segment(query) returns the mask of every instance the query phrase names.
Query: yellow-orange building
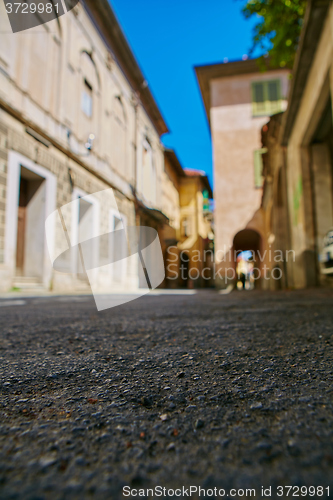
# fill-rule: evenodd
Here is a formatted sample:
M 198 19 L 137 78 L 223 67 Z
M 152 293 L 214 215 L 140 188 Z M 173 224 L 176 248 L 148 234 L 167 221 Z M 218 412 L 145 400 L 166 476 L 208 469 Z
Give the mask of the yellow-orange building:
M 174 151 L 165 149 L 165 173 L 167 180 L 164 191 L 164 203 L 176 206 L 169 228 L 165 225 L 164 234 L 164 239 L 167 243 L 164 248 L 166 267 L 166 286 L 173 288 L 180 286 L 186 288 L 192 288 L 212 286 L 212 269 L 214 248 L 213 243 L 212 215 L 209 205 L 209 201 L 212 197 L 212 191 L 207 177 L 204 172 L 187 169 L 183 169 Z

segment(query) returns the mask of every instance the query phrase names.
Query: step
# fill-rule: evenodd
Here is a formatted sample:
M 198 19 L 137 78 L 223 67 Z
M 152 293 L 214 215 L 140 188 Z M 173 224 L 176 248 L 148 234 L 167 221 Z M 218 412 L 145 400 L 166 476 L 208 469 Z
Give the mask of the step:
M 45 289 L 43 285 L 42 284 L 36 285 L 32 284 L 28 284 L 14 283 L 13 286 L 14 289 L 18 289 L 23 291 L 44 291 Z
M 13 288 L 17 288 L 18 289 L 27 291 L 32 290 L 30 291 L 44 290 L 44 287 L 42 282 L 37 278 L 33 277 L 17 276 L 13 281 Z
M 22 283 L 36 284 L 40 284 L 42 283 L 40 279 L 35 277 L 19 276 L 15 276 L 14 281 L 14 283 L 18 282 L 24 284 Z

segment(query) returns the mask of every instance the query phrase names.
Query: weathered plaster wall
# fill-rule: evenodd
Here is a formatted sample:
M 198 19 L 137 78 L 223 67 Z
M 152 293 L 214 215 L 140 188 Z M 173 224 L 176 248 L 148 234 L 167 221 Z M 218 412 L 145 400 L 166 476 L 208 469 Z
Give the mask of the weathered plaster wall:
M 222 255 L 224 248 L 227 252 L 232 245 L 235 234 L 247 226 L 260 206 L 262 189 L 255 188 L 254 165 L 254 151 L 261 148 L 261 128 L 268 121 L 268 117 L 252 117 L 252 111 L 251 82 L 260 80 L 281 79 L 283 96 L 287 96 L 288 86 L 288 70 L 266 72 L 220 78 L 211 81 L 211 123 L 213 147 L 215 206 L 215 247 Z

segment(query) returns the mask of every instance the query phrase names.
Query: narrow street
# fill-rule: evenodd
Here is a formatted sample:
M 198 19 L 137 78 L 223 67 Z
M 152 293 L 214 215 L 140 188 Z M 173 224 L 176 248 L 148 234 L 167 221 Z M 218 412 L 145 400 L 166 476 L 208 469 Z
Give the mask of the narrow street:
M 256 496 L 260 498 L 261 486 L 272 487 L 272 498 L 278 498 L 277 487 L 287 485 L 333 487 L 332 344 L 333 290 L 312 289 L 305 291 L 264 293 L 258 292 L 235 292 L 227 296 L 213 291 L 201 291 L 194 295 L 167 295 L 143 297 L 131 303 L 98 314 L 91 297 L 69 297 L 10 299 L 0 300 L 1 342 L 1 423 L 0 498 L 4 499 L 123 498 L 123 485 L 138 489 L 159 486 L 169 488 L 196 485 L 206 488 L 256 488 Z

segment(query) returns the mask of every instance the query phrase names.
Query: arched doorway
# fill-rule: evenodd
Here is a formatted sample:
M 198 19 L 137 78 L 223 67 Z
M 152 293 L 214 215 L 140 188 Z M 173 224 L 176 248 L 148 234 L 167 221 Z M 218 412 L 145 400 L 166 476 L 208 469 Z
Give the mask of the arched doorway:
M 235 281 L 238 289 L 242 289 L 251 290 L 258 287 L 261 275 L 262 255 L 261 256 L 262 240 L 260 234 L 256 231 L 252 229 L 245 229 L 238 232 L 233 239 L 233 257 L 235 269 Z

